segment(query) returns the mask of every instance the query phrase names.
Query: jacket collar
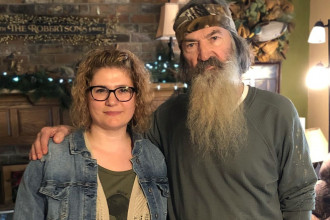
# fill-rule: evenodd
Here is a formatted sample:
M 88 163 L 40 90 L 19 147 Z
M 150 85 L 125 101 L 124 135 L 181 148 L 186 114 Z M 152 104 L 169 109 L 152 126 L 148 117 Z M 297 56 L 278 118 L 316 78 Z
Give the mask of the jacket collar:
M 90 153 L 87 148 L 85 144 L 84 136 L 83 133 L 84 131 L 80 129 L 75 131 L 69 136 L 70 152 L 72 154 L 81 154 L 84 152 L 88 152 L 89 156 L 91 156 Z
M 131 128 L 130 126 L 129 129 L 128 127 L 129 131 L 129 132 L 132 138 L 132 140 L 134 144 L 132 151 L 132 156 L 134 157 L 139 155 L 142 151 L 142 146 L 143 146 L 141 142 L 143 141 L 143 137 L 142 134 L 134 132 Z

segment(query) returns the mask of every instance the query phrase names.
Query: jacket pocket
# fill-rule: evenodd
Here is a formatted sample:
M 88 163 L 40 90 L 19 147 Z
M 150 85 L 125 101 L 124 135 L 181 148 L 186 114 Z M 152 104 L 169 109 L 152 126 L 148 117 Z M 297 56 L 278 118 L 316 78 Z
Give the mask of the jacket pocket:
M 56 184 L 52 183 L 47 183 L 47 184 L 39 189 L 39 192 L 44 195 L 45 195 L 47 202 L 47 220 L 56 220 L 54 219 L 66 220 L 68 219 L 69 195 L 69 190 L 70 186 L 60 186 Z

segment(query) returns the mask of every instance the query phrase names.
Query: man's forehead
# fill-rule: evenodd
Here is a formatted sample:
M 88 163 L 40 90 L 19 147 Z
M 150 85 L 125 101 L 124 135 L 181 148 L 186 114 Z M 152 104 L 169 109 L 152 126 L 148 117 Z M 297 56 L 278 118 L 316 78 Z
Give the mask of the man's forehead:
M 195 41 L 196 39 L 205 38 L 211 37 L 211 36 L 215 34 L 219 34 L 222 35 L 226 33 L 224 32 L 228 32 L 229 34 L 229 31 L 224 28 L 217 26 L 213 26 L 211 27 L 206 27 L 202 29 L 190 33 L 186 33 L 185 32 L 183 41 Z

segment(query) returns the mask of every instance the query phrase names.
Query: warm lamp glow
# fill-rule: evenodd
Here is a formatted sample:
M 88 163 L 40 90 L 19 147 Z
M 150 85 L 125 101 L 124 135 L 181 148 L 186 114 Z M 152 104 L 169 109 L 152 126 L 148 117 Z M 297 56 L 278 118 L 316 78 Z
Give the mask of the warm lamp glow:
M 321 128 L 311 128 L 305 130 L 305 133 L 307 140 L 309 146 L 311 159 L 313 163 L 318 162 L 320 162 L 324 160 L 328 153 L 328 143 L 321 130 L 319 129 Z
M 324 67 L 322 64 L 318 64 L 310 69 L 306 77 L 306 84 L 309 88 L 314 89 L 323 89 L 328 87 L 330 82 L 330 75 L 329 68 Z
M 179 9 L 179 5 L 175 3 L 165 3 L 161 8 L 160 20 L 156 36 L 157 39 L 162 40 L 167 40 L 171 37 L 173 37 L 174 40 L 175 38 L 175 33 L 173 29 L 173 26 L 176 15 Z

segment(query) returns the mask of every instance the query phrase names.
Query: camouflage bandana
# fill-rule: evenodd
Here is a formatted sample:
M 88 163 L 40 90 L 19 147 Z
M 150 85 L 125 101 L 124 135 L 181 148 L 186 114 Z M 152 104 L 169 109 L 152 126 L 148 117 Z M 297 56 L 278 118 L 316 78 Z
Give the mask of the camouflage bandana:
M 224 28 L 230 31 L 236 32 L 235 24 L 233 22 L 229 8 L 218 4 L 204 4 L 200 5 L 196 5 L 189 8 L 180 14 L 178 18 L 175 21 L 173 28 L 176 34 L 176 38 L 180 46 L 182 42 L 186 33 L 190 33 L 207 27 L 215 26 L 219 26 Z

